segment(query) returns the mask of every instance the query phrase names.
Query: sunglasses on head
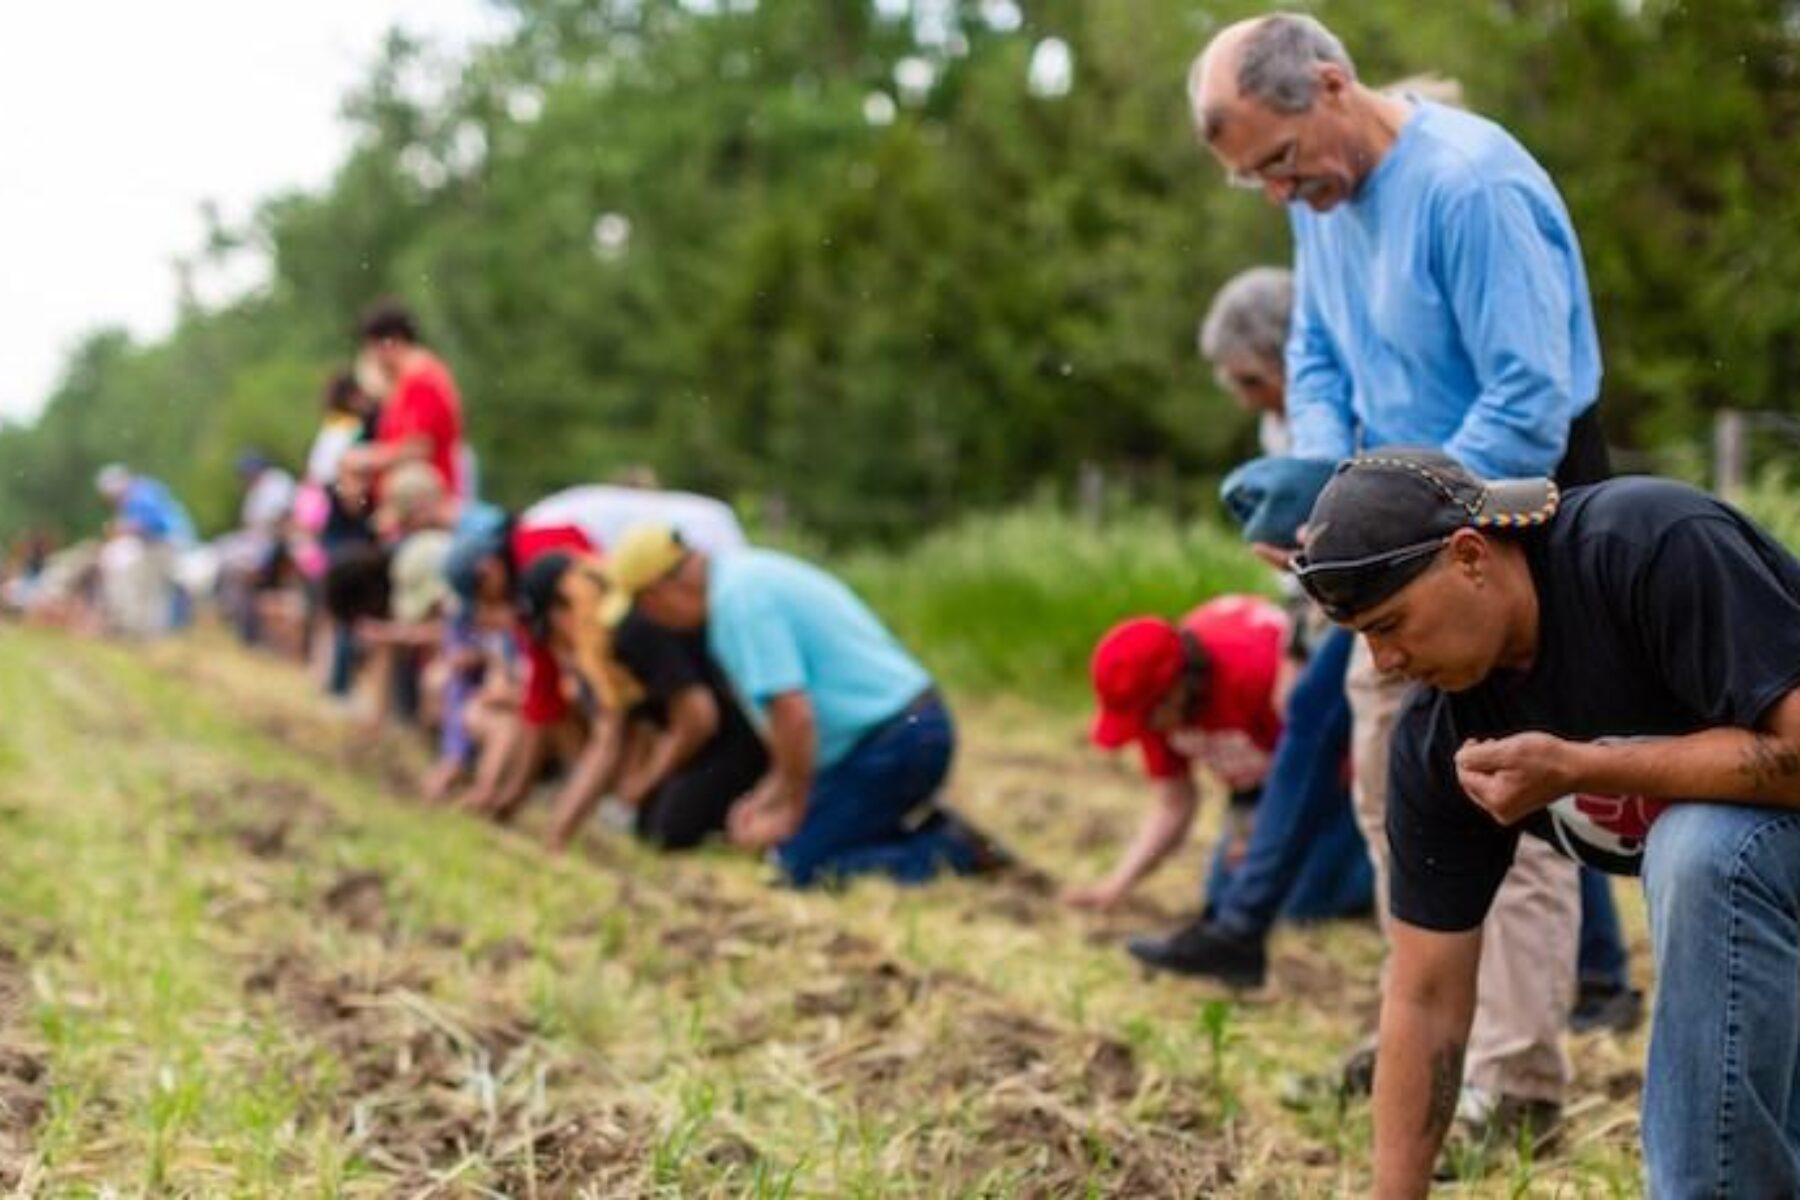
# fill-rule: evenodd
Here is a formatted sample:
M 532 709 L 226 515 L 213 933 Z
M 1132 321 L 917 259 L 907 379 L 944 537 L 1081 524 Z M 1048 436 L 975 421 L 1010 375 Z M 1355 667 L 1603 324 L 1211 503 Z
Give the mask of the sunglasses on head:
M 1429 563 L 1454 537 L 1452 533 L 1386 551 L 1353 559 L 1314 563 L 1303 550 L 1294 557 L 1291 570 L 1303 589 L 1334 621 L 1348 621 L 1357 613 L 1391 596 L 1425 568 Z

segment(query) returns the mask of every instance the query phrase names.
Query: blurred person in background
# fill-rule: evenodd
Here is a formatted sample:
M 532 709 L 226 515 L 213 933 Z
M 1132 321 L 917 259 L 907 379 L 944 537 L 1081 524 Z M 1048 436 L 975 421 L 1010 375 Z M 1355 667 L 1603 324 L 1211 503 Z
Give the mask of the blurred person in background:
M 329 378 L 322 398 L 323 417 L 308 452 L 305 470 L 305 483 L 322 487 L 336 480 L 343 457 L 353 446 L 374 442 L 381 413 L 381 392 L 371 391 L 358 380 L 366 376 L 379 388 L 386 382 L 364 354 L 354 371 L 337 371 Z
M 303 579 L 307 595 L 308 641 L 329 695 L 347 696 L 354 653 L 353 637 L 347 624 L 329 611 L 325 601 L 328 573 L 335 560 L 373 542 L 369 472 L 361 469 L 344 470 L 344 455 L 354 445 L 373 440 L 379 409 L 379 398 L 359 384 L 352 371 L 335 371 L 328 379 L 322 396 L 323 418 L 308 453 L 304 477 L 296 496 L 290 552 Z M 371 366 L 359 372 L 378 376 Z
M 447 635 L 443 622 L 413 612 L 427 595 L 436 598 L 431 576 L 443 577 L 453 531 L 463 506 L 449 494 L 434 467 L 420 460 L 397 464 L 386 476 L 381 501 L 371 518 L 388 572 L 388 612 L 361 614 L 354 624 L 367 730 L 378 730 L 392 713 L 410 721 L 420 714 L 422 672 Z M 453 688 L 447 700 L 453 710 L 460 693 Z M 424 534 L 442 534 L 441 544 L 435 537 L 415 545 Z M 443 582 L 444 597 L 450 597 L 448 581 Z
M 4 588 L 4 594 L 0 596 L 0 605 L 12 612 L 22 612 L 31 605 L 36 587 L 44 572 L 49 559 L 56 549 L 54 538 L 42 530 L 30 529 L 17 538 L 9 548 L 4 570 L 0 572 L 0 583 Z
M 607 610 L 608 586 L 601 556 L 555 552 L 540 558 L 526 570 L 521 589 L 520 616 L 536 641 L 548 645 L 590 698 L 587 743 L 556 797 L 549 841 L 553 849 L 566 848 L 604 795 L 610 791 L 629 815 L 636 835 L 662 850 L 685 850 L 724 830 L 729 807 L 763 776 L 768 755 L 706 649 L 703 632 L 677 633 L 629 611 Z
M 447 692 L 446 629 L 456 607 L 444 570 L 453 538 L 443 529 L 421 529 L 400 539 L 391 557 L 389 571 L 389 608 L 386 617 L 362 619 L 357 625 L 357 636 L 367 658 L 365 666 L 375 707 L 370 726 L 380 725 L 398 692 L 407 697 L 403 715 L 427 730 L 441 729 Z
M 446 571 L 465 611 L 479 624 L 512 629 L 525 664 L 525 682 L 517 726 L 504 735 L 514 746 L 506 772 L 498 779 L 479 779 L 461 799 L 462 806 L 502 821 L 511 818 L 548 762 L 576 763 L 588 734 L 594 697 L 582 697 L 551 647 L 520 618 L 521 585 L 527 570 L 541 556 L 558 550 L 574 555 L 605 555 L 635 524 L 654 520 L 674 525 L 697 544 L 722 550 L 744 545 L 743 531 L 730 507 L 715 499 L 690 493 L 586 484 L 551 494 L 510 519 L 484 506 L 484 517 L 459 530 Z
M 220 560 L 218 591 L 221 605 L 243 643 L 250 646 L 261 641 L 262 627 L 260 601 L 263 593 L 278 587 L 287 557 L 287 533 L 296 493 L 295 478 L 258 451 L 247 451 L 238 458 L 234 469 L 245 489 L 238 529 L 213 543 Z
M 1258 417 L 1258 439 L 1263 455 L 1285 454 L 1289 443 L 1286 416 L 1284 353 L 1289 332 L 1293 297 L 1292 273 L 1284 268 L 1260 265 L 1237 274 L 1219 290 L 1200 325 L 1198 340 L 1201 355 L 1212 367 L 1216 381 L 1244 410 Z
M 1243 830 L 1228 873 L 1214 868 L 1199 917 L 1164 938 L 1137 937 L 1127 945 L 1135 957 L 1158 969 L 1211 978 L 1239 987 L 1258 987 L 1266 976 L 1267 939 L 1279 916 L 1302 919 L 1355 914 L 1371 903 L 1372 880 L 1366 871 L 1348 872 L 1342 858 L 1346 846 L 1367 860 L 1349 803 L 1345 772 L 1349 748 L 1349 713 L 1343 683 L 1352 639 L 1326 623 L 1288 580 L 1287 631 L 1272 661 L 1258 643 L 1257 675 L 1273 675 L 1269 696 L 1250 707 L 1278 713 L 1280 736 L 1269 740 L 1267 765 L 1255 780 L 1255 794 L 1232 807 Z M 1284 470 L 1278 457 L 1286 446 L 1284 349 L 1290 326 L 1293 278 L 1281 268 L 1259 267 L 1240 272 L 1221 288 L 1201 322 L 1198 343 L 1219 384 L 1241 407 L 1259 417 L 1259 438 L 1265 457 L 1227 481 L 1226 504 L 1265 540 L 1291 543 L 1317 484 L 1267 474 Z M 1146 730 L 1144 741 L 1146 766 L 1164 790 L 1159 832 L 1169 833 L 1182 810 L 1198 802 L 1186 764 L 1155 750 L 1169 734 Z M 1096 691 L 1121 687 L 1120 668 L 1132 666 L 1128 642 L 1110 647 L 1114 661 L 1094 664 Z M 1167 691 L 1155 653 L 1166 639 L 1145 637 L 1136 649 L 1155 701 Z M 1117 901 L 1123 876 L 1117 873 L 1102 885 L 1070 894 L 1071 902 L 1105 907 Z M 1153 846 L 1154 815 L 1139 841 Z M 1171 727 L 1182 724 L 1181 713 L 1165 713 Z M 1187 720 L 1204 720 L 1196 707 Z
M 756 722 L 768 749 L 769 771 L 730 807 L 726 829 L 735 846 L 770 858 L 792 886 L 808 887 L 875 873 L 905 884 L 922 883 L 942 873 L 973 874 L 1007 868 L 1012 860 L 946 805 L 942 795 L 955 747 L 953 723 L 931 677 L 850 589 L 821 569 L 779 552 L 746 548 L 713 554 L 689 545 L 668 525 L 635 529 L 608 560 L 607 574 L 618 616 L 628 603 L 650 621 L 685 634 L 705 631 L 708 652 Z
M 1223 596 L 1204 603 L 1177 622 L 1151 617 L 1134 617 L 1115 626 L 1099 641 L 1092 659 L 1092 679 L 1099 710 L 1090 736 L 1103 750 L 1137 746 L 1157 797 L 1131 846 L 1105 880 L 1065 890 L 1064 900 L 1077 907 L 1112 908 L 1185 842 L 1200 805 L 1196 766 L 1218 781 L 1230 799 L 1205 888 L 1200 920 L 1169 937 L 1135 939 L 1130 951 L 1149 966 L 1189 974 L 1208 975 L 1237 987 L 1260 987 L 1266 971 L 1265 937 L 1277 915 L 1304 922 L 1372 912 L 1372 872 L 1347 798 L 1347 714 L 1331 724 L 1336 736 L 1286 747 L 1299 768 L 1277 777 L 1272 770 L 1287 735 L 1277 703 L 1282 677 L 1292 670 L 1285 652 L 1291 638 L 1290 619 L 1278 606 L 1255 596 Z M 1236 886 L 1260 836 L 1262 854 L 1287 856 L 1294 863 L 1268 897 L 1266 918 L 1244 933 L 1225 919 L 1240 916 Z M 1344 653 L 1316 677 L 1340 696 Z M 1315 814 L 1304 822 L 1275 811 L 1265 827 L 1264 804 Z M 1268 786 L 1275 781 L 1286 790 L 1277 798 Z
M 83 634 L 98 635 L 106 631 L 100 574 L 101 542 L 90 539 L 50 552 L 24 599 L 24 616 L 28 622 L 69 629 Z
M 373 376 L 384 397 L 373 440 L 345 451 L 343 461 L 379 476 L 404 461 L 427 461 L 438 473 L 450 495 L 466 496 L 464 473 L 466 455 L 461 397 L 449 368 L 422 344 L 417 320 L 409 309 L 395 301 L 384 301 L 371 308 L 360 321 L 359 330 L 362 371 Z
M 153 636 L 185 624 L 187 604 L 175 577 L 177 555 L 197 544 L 194 525 L 186 510 L 162 482 L 116 463 L 105 466 L 96 474 L 95 488 L 113 511 L 101 557 L 102 602 L 109 624 L 117 632 L 134 637 Z
M 357 620 L 385 616 L 388 602 L 388 556 L 375 533 L 374 516 L 373 474 L 348 462 L 340 466 L 338 477 L 326 490 L 327 508 L 318 541 L 325 562 L 320 591 L 324 611 L 330 626 L 326 683 L 327 694 L 347 705 L 353 688 L 358 654 L 354 631 Z

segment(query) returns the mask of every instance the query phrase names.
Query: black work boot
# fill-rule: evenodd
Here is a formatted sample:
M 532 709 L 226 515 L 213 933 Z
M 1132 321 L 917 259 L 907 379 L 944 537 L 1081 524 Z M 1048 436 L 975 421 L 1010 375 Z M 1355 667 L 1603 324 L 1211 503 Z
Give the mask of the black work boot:
M 1019 860 L 1005 845 L 975 825 L 964 815 L 947 807 L 938 807 L 924 827 L 939 824 L 951 836 L 969 849 L 971 862 L 968 873 L 979 876 L 998 876 L 1020 870 Z
M 1237 933 L 1201 918 L 1165 937 L 1136 937 L 1127 942 L 1129 952 L 1148 967 L 1184 975 L 1212 978 L 1234 988 L 1256 988 L 1263 985 L 1267 971 L 1266 943 L 1262 936 Z

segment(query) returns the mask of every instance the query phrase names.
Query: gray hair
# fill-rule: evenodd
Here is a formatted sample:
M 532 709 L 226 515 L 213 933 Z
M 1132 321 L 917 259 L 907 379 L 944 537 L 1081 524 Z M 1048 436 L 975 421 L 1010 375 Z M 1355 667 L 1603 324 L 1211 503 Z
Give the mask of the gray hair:
M 115 497 L 123 493 L 132 481 L 133 477 L 129 468 L 118 462 L 104 464 L 96 473 L 94 481 L 95 490 L 105 497 Z
M 1279 113 L 1294 114 L 1310 111 L 1318 92 L 1317 64 L 1326 63 L 1341 67 L 1352 80 L 1356 79 L 1355 67 L 1341 41 L 1316 19 L 1301 14 L 1276 14 L 1263 19 L 1246 35 L 1238 65 L 1237 82 L 1238 92 Z
M 1199 351 L 1216 366 L 1241 354 L 1278 364 L 1282 362 L 1289 329 L 1293 298 L 1293 276 L 1286 268 L 1256 267 L 1237 274 L 1223 286 L 1212 301 L 1199 330 Z

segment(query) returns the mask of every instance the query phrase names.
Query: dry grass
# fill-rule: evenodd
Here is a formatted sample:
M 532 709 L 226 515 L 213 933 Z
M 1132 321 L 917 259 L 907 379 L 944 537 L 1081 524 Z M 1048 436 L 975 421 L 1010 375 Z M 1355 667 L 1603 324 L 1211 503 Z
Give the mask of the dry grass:
M 39 1194 L 344 1195 L 1170 1196 L 1355 1194 L 1367 1187 L 1366 1112 L 1295 1083 L 1330 1066 L 1371 1020 L 1378 941 L 1360 925 L 1281 933 L 1272 985 L 1244 998 L 1134 972 L 1117 942 L 1188 907 L 1201 851 L 1163 877 L 1135 911 L 1101 921 L 1067 914 L 1029 887 L 956 882 L 911 892 L 871 883 L 833 897 L 769 888 L 757 866 L 719 853 L 670 861 L 597 836 L 569 859 L 547 859 L 530 838 L 410 805 L 393 792 L 418 763 L 406 743 L 359 744 L 292 673 L 209 642 L 136 652 L 3 629 L 0 647 L 0 827 L 9 855 L 0 903 L 0 1185 Z M 967 711 L 958 796 L 977 818 L 1056 875 L 1098 871 L 1133 825 L 1141 795 L 1130 769 L 1087 752 L 1077 722 L 1018 705 Z M 1635 1194 L 1634 1095 L 1642 1044 L 1601 1038 L 1580 1043 L 1573 1129 L 1559 1158 L 1498 1164 L 1469 1194 Z

